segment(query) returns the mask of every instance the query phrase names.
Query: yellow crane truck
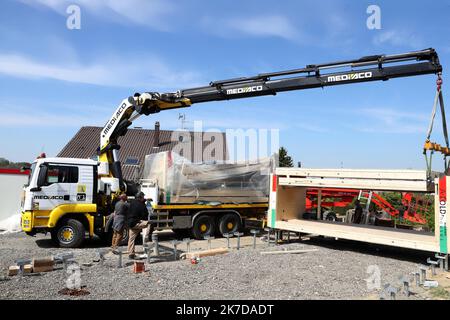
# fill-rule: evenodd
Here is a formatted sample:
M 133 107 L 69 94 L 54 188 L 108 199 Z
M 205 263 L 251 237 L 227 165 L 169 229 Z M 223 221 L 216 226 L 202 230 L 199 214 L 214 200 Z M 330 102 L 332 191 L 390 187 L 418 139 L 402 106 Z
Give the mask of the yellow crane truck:
M 50 232 L 53 240 L 63 247 L 80 247 L 88 233 L 90 238 L 96 235 L 106 238 L 111 229 L 107 218 L 112 212 L 112 203 L 120 192 L 132 193 L 134 189 L 123 180 L 119 152 L 118 138 L 126 134 L 128 128 L 139 116 L 157 113 L 161 111 L 189 107 L 194 104 L 204 102 L 239 99 L 260 96 L 275 95 L 280 92 L 308 89 L 363 82 L 384 81 L 395 78 L 432 74 L 440 74 L 442 70 L 437 54 L 433 48 L 419 51 L 392 55 L 376 55 L 363 57 L 359 59 L 312 65 L 298 69 L 261 74 L 254 76 L 215 81 L 204 87 L 191 88 L 168 93 L 147 92 L 124 99 L 107 122 L 101 132 L 97 161 L 66 158 L 40 158 L 33 161 L 28 185 L 24 189 L 21 222 L 22 230 L 31 235 L 40 232 Z M 219 206 L 193 204 L 189 205 L 161 205 L 155 209 L 160 214 L 170 212 L 172 222 L 167 225 L 175 230 L 180 222 L 184 230 L 197 226 L 196 236 L 201 237 L 216 228 L 219 222 L 217 209 L 220 216 L 235 214 L 233 221 L 237 221 L 237 216 L 258 215 L 267 211 L 268 203 L 242 203 L 238 205 L 223 203 Z

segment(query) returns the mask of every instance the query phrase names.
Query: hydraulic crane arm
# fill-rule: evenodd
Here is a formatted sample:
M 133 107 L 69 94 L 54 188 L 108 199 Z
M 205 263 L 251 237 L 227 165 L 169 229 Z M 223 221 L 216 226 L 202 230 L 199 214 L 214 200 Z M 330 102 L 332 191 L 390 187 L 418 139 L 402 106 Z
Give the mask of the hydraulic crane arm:
M 364 57 L 360 59 L 316 65 L 310 65 L 305 68 L 279 72 L 261 74 L 253 77 L 241 78 L 211 82 L 209 86 L 191 89 L 182 90 L 172 96 L 167 97 L 175 102 L 177 98 L 187 98 L 192 103 L 243 98 L 267 95 L 274 95 L 280 92 L 324 87 L 344 84 L 383 80 L 388 80 L 394 78 L 430 74 L 435 74 L 442 71 L 437 54 L 433 49 L 404 54 L 385 56 L 376 56 Z M 415 62 L 407 64 L 398 64 L 409 61 Z M 342 69 L 339 71 L 332 71 Z
M 165 110 L 188 107 L 196 103 L 237 99 L 269 95 L 275 95 L 279 92 L 316 88 L 355 83 L 375 81 L 384 81 L 394 78 L 433 74 L 440 74 L 442 70 L 437 53 L 433 48 L 425 50 L 393 55 L 381 55 L 369 56 L 358 59 L 315 65 L 309 65 L 304 68 L 278 72 L 260 74 L 252 77 L 237 78 L 211 82 L 208 86 L 186 89 L 168 93 L 148 92 L 135 95 L 124 100 L 102 130 L 99 152 L 101 165 L 100 174 L 107 175 L 119 178 L 120 184 L 123 185 L 121 170 L 117 150 L 120 148 L 117 143 L 118 137 L 122 136 L 135 119 L 141 115 L 148 115 Z

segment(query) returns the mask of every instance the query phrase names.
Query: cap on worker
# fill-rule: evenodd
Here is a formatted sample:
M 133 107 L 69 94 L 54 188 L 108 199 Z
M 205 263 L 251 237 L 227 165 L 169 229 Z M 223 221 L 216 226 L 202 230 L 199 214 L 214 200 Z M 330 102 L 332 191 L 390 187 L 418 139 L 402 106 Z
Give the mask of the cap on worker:
M 138 198 L 144 198 L 145 196 L 146 195 L 142 192 L 138 192 L 135 197 Z

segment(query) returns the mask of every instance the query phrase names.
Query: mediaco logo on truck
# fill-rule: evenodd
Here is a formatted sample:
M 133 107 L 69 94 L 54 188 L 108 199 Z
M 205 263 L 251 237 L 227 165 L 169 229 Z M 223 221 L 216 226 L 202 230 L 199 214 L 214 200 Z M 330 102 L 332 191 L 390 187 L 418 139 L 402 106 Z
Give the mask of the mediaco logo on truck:
M 373 74 L 372 72 L 362 72 L 360 73 L 354 73 L 339 75 L 333 76 L 329 76 L 327 81 L 330 82 L 336 82 L 352 80 L 365 79 L 372 78 Z
M 263 90 L 263 86 L 261 85 L 258 86 L 254 86 L 239 88 L 229 89 L 228 88 L 226 92 L 228 96 L 229 95 L 239 94 L 253 92 L 261 91 Z

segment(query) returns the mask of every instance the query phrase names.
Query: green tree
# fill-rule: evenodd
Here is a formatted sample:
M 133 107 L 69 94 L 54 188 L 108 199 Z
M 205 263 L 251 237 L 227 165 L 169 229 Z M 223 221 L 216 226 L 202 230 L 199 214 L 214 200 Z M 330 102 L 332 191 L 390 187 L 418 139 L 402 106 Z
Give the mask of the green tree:
M 293 161 L 292 157 L 288 155 L 288 151 L 284 147 L 280 147 L 279 152 L 279 166 L 282 167 L 293 167 Z
M 4 158 L 0 157 L 0 168 L 12 168 L 19 169 L 23 167 L 29 167 L 30 165 L 30 163 L 24 162 L 12 162 Z

